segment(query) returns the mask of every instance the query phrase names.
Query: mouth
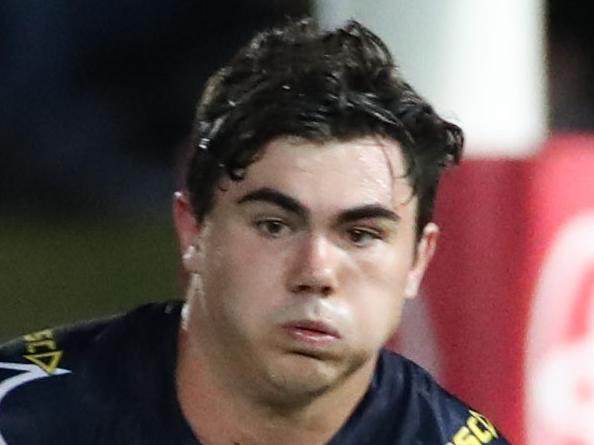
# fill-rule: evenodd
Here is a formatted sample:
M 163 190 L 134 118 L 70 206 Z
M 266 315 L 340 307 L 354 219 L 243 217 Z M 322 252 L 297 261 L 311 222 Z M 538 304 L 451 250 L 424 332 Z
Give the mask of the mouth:
M 283 324 L 282 327 L 294 340 L 314 345 L 321 345 L 325 343 L 330 343 L 340 339 L 341 337 L 339 333 L 335 328 L 324 322 L 309 320 L 299 320 Z

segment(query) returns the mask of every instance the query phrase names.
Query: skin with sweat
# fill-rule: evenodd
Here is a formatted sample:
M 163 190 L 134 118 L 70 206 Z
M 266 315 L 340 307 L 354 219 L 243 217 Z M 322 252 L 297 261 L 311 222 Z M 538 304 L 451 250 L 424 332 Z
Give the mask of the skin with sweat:
M 377 137 L 318 144 L 297 139 L 279 138 L 266 145 L 261 158 L 249 167 L 244 181 L 225 180 L 215 194 L 215 206 L 199 224 L 185 195 L 176 194 L 174 212 L 184 265 L 191 277 L 180 335 L 177 374 L 178 396 L 183 412 L 194 432 L 205 445 L 223 444 L 292 443 L 325 444 L 341 426 L 368 389 L 380 349 L 397 328 L 404 300 L 415 295 L 439 233 L 435 224 L 426 225 L 419 240 L 416 235 L 417 200 L 412 193 L 398 143 Z

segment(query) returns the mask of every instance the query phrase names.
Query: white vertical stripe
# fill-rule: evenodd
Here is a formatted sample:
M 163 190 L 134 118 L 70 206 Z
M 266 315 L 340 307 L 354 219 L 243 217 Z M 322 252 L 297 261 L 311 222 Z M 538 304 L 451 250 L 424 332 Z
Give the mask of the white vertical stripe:
M 547 135 L 547 113 L 544 34 L 544 0 L 501 0 L 490 2 L 470 0 L 317 0 L 314 11 L 323 27 L 335 27 L 350 18 L 355 18 L 380 35 L 392 49 L 406 79 L 446 117 L 461 125 L 467 135 L 467 154 L 472 157 L 494 156 L 523 157 L 534 152 Z

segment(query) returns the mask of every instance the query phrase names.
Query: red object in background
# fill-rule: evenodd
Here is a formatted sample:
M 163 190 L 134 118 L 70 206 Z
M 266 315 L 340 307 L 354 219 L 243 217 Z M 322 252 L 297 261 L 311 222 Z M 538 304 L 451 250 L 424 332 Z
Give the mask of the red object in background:
M 527 445 L 594 445 L 594 136 L 567 136 L 552 139 L 539 159 L 532 185 L 532 214 L 534 230 L 530 241 L 527 259 L 527 275 L 530 279 L 526 293 L 530 296 L 531 301 L 526 342 L 525 380 L 526 402 L 525 409 Z
M 523 406 L 522 393 L 524 328 L 528 304 L 521 294 L 529 218 L 526 206 L 527 192 L 533 163 L 527 160 L 475 160 L 471 159 L 445 177 L 440 192 L 436 213 L 442 231 L 436 256 L 427 276 L 424 297 L 430 309 L 440 357 L 440 381 L 451 391 L 485 414 L 502 429 L 514 444 L 522 440 L 523 421 L 521 414 Z
M 450 390 L 490 417 L 515 445 L 594 445 L 594 368 L 594 137 L 554 137 L 534 159 L 520 160 L 486 159 L 465 161 L 462 167 L 446 175 L 441 188 L 436 213 L 442 232 L 436 256 L 425 281 L 423 300 L 429 331 L 426 343 L 434 352 L 430 358 L 441 382 Z M 559 240 L 566 250 L 556 255 L 555 263 L 551 263 L 552 250 L 557 252 Z M 412 330 L 404 326 L 399 341 L 404 344 Z M 566 230 L 580 241 L 568 246 Z M 552 278 L 543 277 L 546 267 L 554 272 Z

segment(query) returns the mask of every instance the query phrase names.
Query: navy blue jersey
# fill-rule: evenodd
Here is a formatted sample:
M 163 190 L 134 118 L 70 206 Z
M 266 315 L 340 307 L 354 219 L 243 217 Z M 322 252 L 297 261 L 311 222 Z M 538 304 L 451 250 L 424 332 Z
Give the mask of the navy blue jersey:
M 0 347 L 0 445 L 82 444 L 123 445 L 195 445 L 199 444 L 182 414 L 175 391 L 175 369 L 181 302 L 143 306 L 127 314 L 104 320 L 89 322 L 53 330 L 49 329 L 30 334 Z M 421 368 L 397 354 L 383 350 L 370 388 L 347 422 L 331 440 L 330 445 L 479 445 L 483 444 L 500 445 L 508 443 L 487 419 L 445 391 Z

